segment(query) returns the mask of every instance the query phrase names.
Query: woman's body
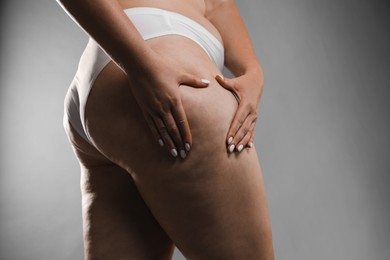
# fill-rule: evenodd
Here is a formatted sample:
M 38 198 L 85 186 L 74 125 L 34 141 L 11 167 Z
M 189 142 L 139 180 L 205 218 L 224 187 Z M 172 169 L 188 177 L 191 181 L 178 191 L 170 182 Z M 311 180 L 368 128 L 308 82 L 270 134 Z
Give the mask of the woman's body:
M 228 153 L 226 145 L 226 137 L 238 106 L 236 98 L 213 78 L 222 72 L 197 43 L 181 35 L 167 35 L 146 40 L 145 44 L 163 60 L 173 61 L 187 72 L 198 77 L 210 79 L 208 88 L 194 88 L 183 84 L 177 89 L 191 130 L 191 149 L 184 160 L 172 157 L 165 148 L 159 146 L 144 117 L 145 111 L 139 104 L 141 98 L 137 98 L 136 80 L 129 80 L 129 71 L 111 61 L 98 75 L 89 94 L 85 109 L 85 124 L 93 144 L 83 139 L 69 122 L 63 122 L 81 165 L 85 250 L 87 259 L 170 259 L 174 243 L 188 259 L 273 259 L 272 237 L 261 171 L 255 149 L 251 148 L 245 149 L 240 153 Z M 206 6 L 203 1 L 119 1 L 122 9 L 140 6 L 150 6 L 181 13 L 202 25 L 220 41 L 225 40 L 214 25 L 205 18 Z M 168 72 L 169 68 L 161 68 L 161 73 Z M 237 72 L 241 66 L 236 66 Z

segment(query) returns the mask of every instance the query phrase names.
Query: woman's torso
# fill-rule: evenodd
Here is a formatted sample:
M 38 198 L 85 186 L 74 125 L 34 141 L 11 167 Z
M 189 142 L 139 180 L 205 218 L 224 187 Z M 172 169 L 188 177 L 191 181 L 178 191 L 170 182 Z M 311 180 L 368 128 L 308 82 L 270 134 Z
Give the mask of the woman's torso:
M 223 42 L 222 38 L 216 27 L 205 17 L 206 5 L 204 0 L 120 0 L 118 1 L 124 10 L 125 9 L 135 7 L 152 7 L 159 8 L 179 13 L 195 21 L 207 29 L 211 33 L 221 42 Z

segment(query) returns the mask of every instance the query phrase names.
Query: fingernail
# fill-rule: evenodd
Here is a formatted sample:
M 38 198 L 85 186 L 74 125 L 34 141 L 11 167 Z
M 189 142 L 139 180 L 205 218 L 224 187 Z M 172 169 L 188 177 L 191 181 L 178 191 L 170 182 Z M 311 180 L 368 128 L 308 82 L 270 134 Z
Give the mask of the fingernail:
M 210 81 L 206 79 L 201 79 L 201 82 L 208 84 L 210 83 Z
M 178 154 L 176 149 L 171 149 L 171 153 L 173 157 L 177 157 Z
M 249 145 L 250 148 L 254 147 L 253 146 L 253 142 L 250 142 Z
M 233 152 L 233 151 L 235 147 L 235 145 L 233 144 L 229 147 L 229 151 L 232 152 Z
M 186 154 L 184 150 L 181 150 L 180 153 L 180 155 L 182 159 L 186 158 Z
M 232 142 L 233 138 L 234 137 L 229 137 L 228 142 L 227 140 L 228 145 Z
M 218 75 L 216 76 L 223 80 L 224 79 L 223 75 Z
M 190 150 L 190 144 L 189 143 L 185 143 L 185 148 L 187 152 Z
M 164 146 L 164 143 L 162 139 L 159 139 L 158 141 L 160 145 L 160 146 Z
M 244 144 L 240 144 L 237 149 L 238 149 L 238 152 L 241 152 L 244 146 L 242 145 Z

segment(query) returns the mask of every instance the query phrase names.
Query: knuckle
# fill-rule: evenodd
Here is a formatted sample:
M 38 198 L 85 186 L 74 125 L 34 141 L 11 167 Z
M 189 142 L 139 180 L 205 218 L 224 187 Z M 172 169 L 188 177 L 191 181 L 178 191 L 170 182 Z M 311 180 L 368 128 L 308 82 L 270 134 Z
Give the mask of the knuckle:
M 256 126 L 256 124 L 257 118 L 253 120 L 251 124 L 251 129 L 253 130 Z
M 247 114 L 251 114 L 255 112 L 257 109 L 256 103 L 255 105 L 253 102 L 246 102 L 243 108 L 243 109 Z
M 249 131 L 249 127 L 247 125 L 243 125 L 241 132 L 245 134 Z
M 173 124 L 169 124 L 167 127 L 167 128 L 170 133 L 173 133 L 177 131 L 177 126 Z
M 159 126 L 158 129 L 158 131 L 162 133 L 166 133 L 167 132 L 167 128 L 164 126 Z
M 162 109 L 163 108 L 157 107 L 156 108 L 150 109 L 149 108 L 148 113 L 155 121 L 158 117 L 159 119 L 163 114 L 161 113 Z
M 157 100 L 151 105 L 150 109 L 153 111 L 159 111 L 163 110 L 164 104 L 165 102 L 162 100 Z
M 172 105 L 175 106 L 179 105 L 181 100 L 180 97 L 176 96 L 177 95 L 173 95 L 169 97 L 169 102 L 172 107 Z
M 235 139 L 234 137 L 235 140 L 233 141 L 239 142 L 244 137 L 244 133 L 241 131 L 239 131 L 236 135 Z
M 245 119 L 241 118 L 243 117 L 238 117 L 236 121 L 239 126 L 243 125 Z
M 255 113 L 254 111 L 252 115 L 253 117 L 254 122 L 256 119 L 257 121 L 258 116 L 258 112 L 256 110 Z
M 254 109 L 251 109 L 251 114 L 257 117 L 258 113 L 258 111 L 255 107 Z
M 154 136 L 158 136 L 158 129 L 153 125 L 149 125 L 149 127 L 151 131 Z
M 186 120 L 184 119 L 180 119 L 179 121 L 178 119 L 177 125 L 182 126 L 184 126 L 186 122 Z
M 241 136 L 240 140 L 244 140 L 246 136 L 246 133 L 242 133 Z
M 166 118 L 168 113 L 168 109 L 167 109 L 163 106 L 159 106 L 159 107 L 155 109 L 152 113 L 154 116 L 154 117 L 164 119 Z
M 172 103 L 172 99 L 171 97 L 167 97 L 165 100 L 161 100 L 156 106 L 157 109 L 164 112 L 165 113 L 166 113 L 171 110 L 170 109 Z
M 181 104 L 181 99 L 178 97 L 174 97 L 172 100 L 172 104 L 176 107 L 180 106 Z

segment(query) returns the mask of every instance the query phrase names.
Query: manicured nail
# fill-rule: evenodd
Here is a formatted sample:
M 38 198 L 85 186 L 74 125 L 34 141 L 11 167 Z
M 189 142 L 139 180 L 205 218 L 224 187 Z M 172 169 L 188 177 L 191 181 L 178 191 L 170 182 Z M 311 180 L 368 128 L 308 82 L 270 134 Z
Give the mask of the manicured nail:
M 227 140 L 228 145 L 232 142 L 233 138 L 234 137 L 229 137 L 228 142 Z
M 185 143 L 185 148 L 187 152 L 190 150 L 190 144 L 189 143 Z
M 233 152 L 233 151 L 235 147 L 235 145 L 233 144 L 229 147 L 229 151 L 232 152 Z
M 244 146 L 242 145 L 244 144 L 240 144 L 237 149 L 239 153 L 240 152 L 241 152 Z
M 178 154 L 176 149 L 171 149 L 171 153 L 173 157 L 177 157 Z
M 249 145 L 250 148 L 254 147 L 253 146 L 253 142 L 250 142 Z
M 160 145 L 160 146 L 164 146 L 164 143 L 162 139 L 159 139 L 158 141 Z
M 209 80 L 205 79 L 201 79 L 201 82 L 204 83 L 208 84 L 211 82 Z
M 222 81 L 224 79 L 223 75 L 217 75 L 217 77 L 219 77 Z
M 186 158 L 186 154 L 184 150 L 180 150 L 180 155 L 182 159 Z

